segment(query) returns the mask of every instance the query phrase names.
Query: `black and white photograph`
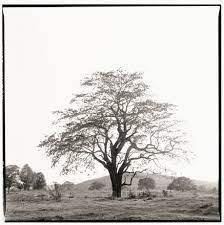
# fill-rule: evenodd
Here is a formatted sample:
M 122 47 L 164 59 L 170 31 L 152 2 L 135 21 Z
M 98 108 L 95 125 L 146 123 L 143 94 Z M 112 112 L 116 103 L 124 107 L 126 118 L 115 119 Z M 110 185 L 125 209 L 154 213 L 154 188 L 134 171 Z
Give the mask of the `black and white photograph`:
M 127 5 L 123 4 L 23 5 L 3 4 L 2 8 L 3 110 L 3 195 L 4 222 L 142 222 L 221 221 L 221 60 L 221 5 L 149 5 L 143 4 Z

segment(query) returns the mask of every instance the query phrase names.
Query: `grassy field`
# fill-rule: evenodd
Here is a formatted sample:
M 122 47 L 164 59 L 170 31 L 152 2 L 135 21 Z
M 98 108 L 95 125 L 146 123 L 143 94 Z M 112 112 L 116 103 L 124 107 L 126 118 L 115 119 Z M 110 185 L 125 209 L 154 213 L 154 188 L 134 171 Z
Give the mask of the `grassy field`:
M 5 217 L 6 221 L 29 221 L 33 220 L 44 221 L 69 220 L 141 220 L 176 220 L 180 221 L 187 220 L 204 221 L 219 220 L 220 218 L 218 211 L 218 196 L 215 194 L 207 194 L 187 192 L 172 192 L 169 197 L 165 198 L 157 192 L 157 197 L 152 200 L 142 199 L 128 199 L 124 197 L 116 200 L 111 200 L 109 197 L 110 193 L 107 191 L 88 191 L 81 192 L 75 191 L 62 193 L 62 198 L 60 202 L 56 202 L 48 197 L 48 191 L 21 191 L 18 192 L 7 194 L 6 201 L 6 212 Z M 41 194 L 45 194 L 46 196 L 41 196 Z M 125 191 L 123 195 L 125 197 Z

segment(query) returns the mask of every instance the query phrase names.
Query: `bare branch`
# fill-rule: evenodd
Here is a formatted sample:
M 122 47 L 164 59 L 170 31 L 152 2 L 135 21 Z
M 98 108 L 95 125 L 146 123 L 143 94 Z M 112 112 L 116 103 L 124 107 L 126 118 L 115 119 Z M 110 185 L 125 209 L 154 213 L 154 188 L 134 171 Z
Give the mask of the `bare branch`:
M 131 177 L 130 182 L 128 183 L 126 183 L 126 178 L 125 176 L 125 181 L 120 185 L 125 186 L 131 186 L 132 184 L 132 182 L 137 173 L 142 173 L 148 169 L 145 169 L 141 171 L 129 172 L 125 172 L 129 174 L 133 174 Z

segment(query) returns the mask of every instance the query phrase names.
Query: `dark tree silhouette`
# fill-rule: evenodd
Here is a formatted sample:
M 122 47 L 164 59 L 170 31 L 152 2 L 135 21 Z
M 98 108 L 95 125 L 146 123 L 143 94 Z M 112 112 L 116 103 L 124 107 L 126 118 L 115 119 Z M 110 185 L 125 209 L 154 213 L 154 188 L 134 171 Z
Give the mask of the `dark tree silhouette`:
M 32 184 L 33 180 L 33 172 L 31 168 L 30 168 L 28 164 L 25 164 L 21 170 L 19 175 L 20 179 L 23 183 L 23 186 L 24 190 L 29 190 Z
M 17 185 L 18 181 L 19 171 L 19 167 L 15 165 L 8 165 L 7 167 L 6 165 L 5 174 L 5 186 L 7 189 L 9 194 L 9 192 L 11 187 L 15 185 Z
M 151 189 L 154 189 L 156 184 L 155 185 L 155 180 L 151 178 L 141 178 L 143 179 L 139 179 L 138 185 L 138 189 L 140 190 L 145 189 L 148 191 Z
M 151 162 L 155 162 L 164 157 L 174 157 L 182 155 L 183 151 L 181 146 L 183 143 L 180 132 L 174 129 L 176 122 L 172 120 L 174 106 L 167 103 L 160 103 L 152 100 L 148 94 L 149 87 L 143 81 L 142 74 L 137 72 L 130 73 L 120 70 L 105 72 L 96 72 L 91 77 L 86 77 L 82 84 L 83 90 L 80 94 L 76 94 L 71 101 L 71 107 L 62 111 L 55 112 L 59 117 L 55 123 L 57 124 L 57 131 L 53 134 L 48 136 L 40 143 L 39 147 L 45 147 L 48 156 L 52 158 L 53 166 L 64 159 L 63 172 L 66 173 L 72 170 L 76 170 L 83 166 L 92 169 L 96 161 L 104 166 L 108 171 L 111 179 L 113 193 L 113 197 L 121 197 L 121 187 L 125 185 L 131 185 L 132 179 L 127 183 L 123 178 L 123 174 L 131 173 L 133 177 L 146 166 Z
M 191 179 L 190 178 L 182 177 L 177 177 L 179 178 L 175 178 L 168 186 L 167 189 L 170 190 L 184 191 L 191 190 L 196 190 L 196 186 L 193 184 Z
M 38 173 L 34 173 L 33 178 L 33 182 L 32 186 L 33 184 L 33 189 L 43 189 L 46 185 L 46 183 L 45 178 L 43 173 L 39 172 Z

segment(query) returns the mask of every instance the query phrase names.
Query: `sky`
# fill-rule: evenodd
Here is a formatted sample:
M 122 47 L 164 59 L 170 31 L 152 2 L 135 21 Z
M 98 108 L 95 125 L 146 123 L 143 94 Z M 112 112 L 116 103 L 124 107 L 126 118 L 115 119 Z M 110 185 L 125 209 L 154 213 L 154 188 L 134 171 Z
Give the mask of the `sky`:
M 38 145 L 43 138 L 52 128 L 53 116 L 51 111 L 64 109 L 68 104 L 73 95 L 79 91 L 80 82 L 85 76 L 100 70 L 105 71 L 113 69 L 122 68 L 128 71 L 139 71 L 144 72 L 144 82 L 149 84 L 154 97 L 160 101 L 172 103 L 178 106 L 176 118 L 184 122 L 184 128 L 187 133 L 189 149 L 194 152 L 194 157 L 189 163 L 183 162 L 167 162 L 167 167 L 175 170 L 177 176 L 186 176 L 196 179 L 212 181 L 217 181 L 218 177 L 218 32 L 218 7 L 128 7 L 79 8 L 5 8 L 5 68 L 6 140 L 6 165 L 15 164 L 21 167 L 27 163 L 37 172 L 43 172 L 48 183 L 70 181 L 77 183 L 96 177 L 107 175 L 106 171 L 99 165 L 94 172 L 72 174 L 65 176 L 60 175 L 60 166 L 53 168 L 43 149 L 38 149 Z

